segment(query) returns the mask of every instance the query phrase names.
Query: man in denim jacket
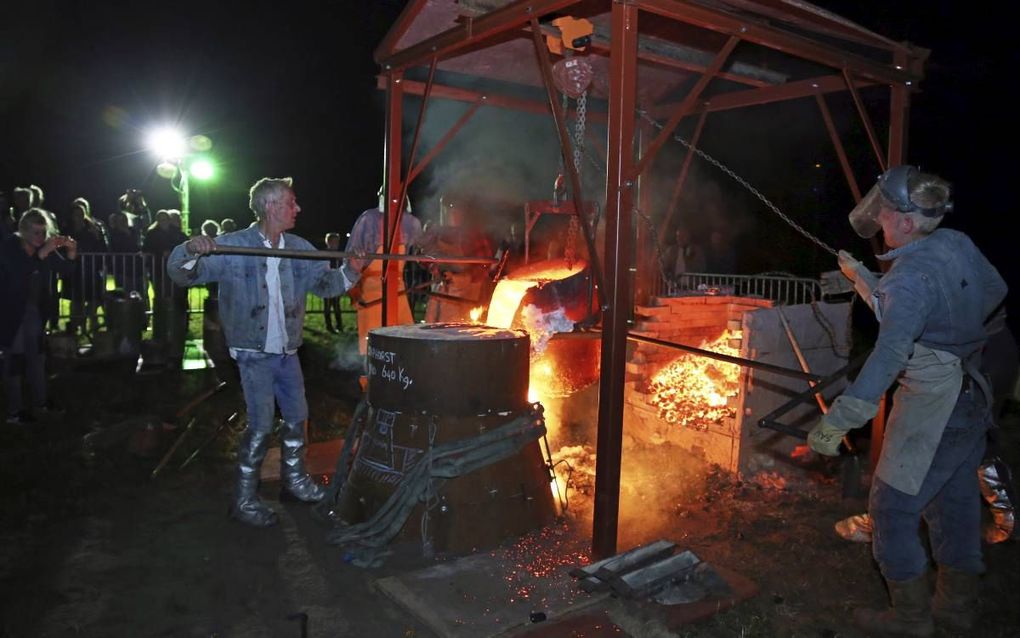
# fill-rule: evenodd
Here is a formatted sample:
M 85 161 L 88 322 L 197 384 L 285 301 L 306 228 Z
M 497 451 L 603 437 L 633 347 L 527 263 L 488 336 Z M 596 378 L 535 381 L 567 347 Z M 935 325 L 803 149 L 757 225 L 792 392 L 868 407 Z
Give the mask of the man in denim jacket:
M 967 236 L 955 230 L 936 229 L 951 208 L 949 183 L 912 166 L 898 166 L 887 171 L 849 217 L 857 232 L 866 238 L 881 229 L 889 251 L 876 257 L 893 265 L 876 284 L 858 262 L 841 252 L 840 265 L 881 322 L 875 347 L 856 378 L 807 437 L 810 447 L 821 454 L 836 455 L 842 435 L 875 417 L 881 397 L 894 383 L 898 384 L 870 494 L 869 509 L 873 525 L 873 553 L 891 594 L 892 608 L 882 611 L 859 609 L 854 612 L 855 622 L 868 632 L 928 636 L 934 632 L 933 617 L 951 628 L 966 629 L 973 625 L 978 577 L 984 569 L 980 544 L 980 497 L 977 474 L 990 422 L 991 391 L 979 370 L 980 352 L 986 340 L 985 321 L 1003 301 L 1007 287 L 1001 276 Z M 934 600 L 930 600 L 926 575 L 928 559 L 918 531 L 922 517 L 926 522 L 933 554 L 939 569 Z
M 301 344 L 307 292 L 323 297 L 339 296 L 352 286 L 343 269 L 330 269 L 327 261 L 243 255 L 213 254 L 218 246 L 315 250 L 307 240 L 285 232 L 293 227 L 300 210 L 293 191 L 291 178 L 262 178 L 250 189 L 250 207 L 258 221 L 249 228 L 215 237 L 197 236 L 175 247 L 167 265 L 169 275 L 177 284 L 187 286 L 217 282 L 219 286 L 219 311 L 227 346 L 238 365 L 248 414 L 248 425 L 239 444 L 237 492 L 230 513 L 238 521 L 263 528 L 277 523 L 277 514 L 259 499 L 257 492 L 261 464 L 266 454 L 274 416 L 274 397 L 285 422 L 280 434 L 282 498 L 318 503 L 325 492 L 308 474 L 304 467 L 305 425 L 308 415 L 303 378 L 297 351 Z

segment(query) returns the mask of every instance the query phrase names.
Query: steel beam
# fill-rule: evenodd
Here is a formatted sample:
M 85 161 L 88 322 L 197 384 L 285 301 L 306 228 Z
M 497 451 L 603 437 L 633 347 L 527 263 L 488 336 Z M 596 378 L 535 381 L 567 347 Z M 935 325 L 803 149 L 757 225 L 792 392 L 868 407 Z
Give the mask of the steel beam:
M 801 98 L 848 90 L 844 78 L 838 75 L 831 75 L 793 82 L 784 85 L 751 90 L 743 90 L 720 94 L 707 98 L 696 108 L 694 112 L 716 112 Z M 665 117 L 676 108 L 677 104 L 661 104 L 649 110 L 649 115 L 656 118 Z M 854 85 L 860 88 L 873 85 L 874 83 L 857 79 Z
M 481 101 L 476 101 L 460 117 L 441 139 L 437 141 L 422 160 L 412 167 L 407 178 L 407 183 L 411 183 L 430 163 L 452 139 L 471 118 L 481 105 Z
M 395 49 L 398 42 L 404 35 L 408 29 L 427 3 L 429 0 L 411 0 L 404 8 L 377 47 L 374 52 L 374 59 L 377 61 L 391 55 Z
M 830 111 L 825 100 L 824 96 L 819 94 L 816 99 L 826 127 L 835 149 L 841 166 L 856 204 L 861 201 L 862 196 L 847 155 L 835 125 Z
M 471 103 L 479 102 L 485 106 L 508 109 L 544 115 L 550 115 L 550 108 L 547 102 L 536 101 L 480 92 L 468 89 L 447 86 L 440 84 L 434 84 L 431 97 Z M 406 79 L 402 82 L 405 95 L 424 95 L 425 83 Z M 588 111 L 587 118 L 589 122 L 606 123 L 606 113 Z M 378 83 L 378 88 L 385 90 L 386 86 L 385 76 L 379 76 Z
M 887 162 L 870 117 L 865 106 L 862 98 L 856 88 L 852 74 L 849 70 L 844 69 L 843 74 L 846 87 L 850 93 L 855 106 L 882 172 L 886 171 Z
M 666 232 L 671 226 L 671 221 L 674 215 L 692 162 L 695 155 L 693 148 L 697 147 L 707 116 L 707 112 L 702 112 L 698 120 L 690 142 L 690 147 L 685 157 L 670 200 L 662 228 Z
M 461 24 L 388 56 L 375 59 L 384 70 L 396 70 L 423 64 L 433 56 L 443 59 L 460 50 L 472 45 L 480 43 L 499 34 L 522 26 L 533 19 L 539 19 L 550 13 L 556 12 L 576 4 L 578 0 L 519 0 L 501 9 L 495 10 L 477 18 L 467 17 Z
M 599 291 L 609 300 L 610 311 L 603 314 L 603 325 L 596 452 L 596 467 L 592 551 L 597 559 L 615 554 L 617 543 L 622 446 L 623 406 L 628 320 L 630 309 L 630 278 L 633 184 L 627 177 L 632 171 L 634 148 L 638 28 L 638 8 L 633 4 L 613 2 L 611 17 L 611 33 L 609 123 L 606 198 L 606 233 L 605 258 L 608 290 Z
M 387 74 L 386 115 L 384 157 L 384 183 L 385 203 L 383 212 L 385 233 L 383 239 L 385 253 L 391 252 L 385 243 L 388 238 L 400 239 L 395 229 L 400 228 L 397 224 L 398 212 L 402 207 L 402 203 L 399 199 L 402 186 L 402 144 L 403 92 L 401 71 Z M 399 262 L 392 260 L 383 260 L 382 268 L 383 298 L 381 313 L 381 325 L 386 326 L 398 317 L 398 305 L 400 278 Z
M 413 134 L 409 157 L 407 163 L 408 167 L 413 167 L 415 160 L 431 92 L 438 60 L 434 56 L 431 61 L 424 94 L 422 98 Z M 394 247 L 399 245 L 401 223 L 405 208 L 404 204 L 410 182 L 410 179 L 403 179 L 401 183 L 397 206 L 395 210 L 395 220 L 384 248 L 386 252 L 393 252 Z
M 642 9 L 652 13 L 732 36 L 837 69 L 852 69 L 856 76 L 887 84 L 903 84 L 919 82 L 923 78 L 908 66 L 885 65 L 856 54 L 772 27 L 766 23 L 684 0 L 632 0 Z
M 729 37 L 727 42 L 716 55 L 712 63 L 684 99 L 654 140 L 650 144 L 629 178 L 634 179 L 646 169 L 650 162 L 673 133 L 680 120 L 691 112 L 700 96 L 709 83 L 713 80 L 721 67 L 728 60 L 730 55 L 740 41 L 739 37 Z

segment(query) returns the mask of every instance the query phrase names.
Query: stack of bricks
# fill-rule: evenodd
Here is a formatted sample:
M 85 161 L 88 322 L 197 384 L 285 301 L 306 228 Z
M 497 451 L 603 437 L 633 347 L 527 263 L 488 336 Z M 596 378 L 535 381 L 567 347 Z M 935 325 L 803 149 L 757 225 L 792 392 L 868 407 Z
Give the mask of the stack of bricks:
M 650 381 L 657 372 L 684 353 L 670 348 L 637 342 L 629 354 L 626 370 L 625 408 L 628 417 L 625 431 L 631 441 L 654 444 L 671 443 L 701 454 L 706 460 L 732 470 L 736 469 L 740 436 L 740 416 L 712 425 L 703 431 L 668 423 L 659 417 L 659 411 L 647 391 Z M 729 296 L 654 297 L 650 306 L 637 306 L 638 321 L 632 331 L 636 334 L 696 347 L 720 337 L 726 329 L 742 335 L 745 312 L 774 306 L 772 300 Z M 746 357 L 740 338 L 731 340 L 729 345 Z M 739 411 L 739 396 L 731 399 L 732 408 Z M 741 388 L 745 377 L 741 374 Z

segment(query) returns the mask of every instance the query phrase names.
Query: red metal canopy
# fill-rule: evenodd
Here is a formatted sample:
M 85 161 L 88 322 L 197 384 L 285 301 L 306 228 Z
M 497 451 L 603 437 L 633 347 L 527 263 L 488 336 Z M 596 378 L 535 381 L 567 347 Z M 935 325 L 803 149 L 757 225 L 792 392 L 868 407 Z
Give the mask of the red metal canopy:
M 905 153 L 909 96 L 921 80 L 928 51 L 905 43 L 897 43 L 810 3 L 794 0 L 411 0 L 376 50 L 375 57 L 381 68 L 380 86 L 387 91 L 386 181 L 388 198 L 387 225 L 392 242 L 409 180 L 415 178 L 480 105 L 551 114 L 555 119 L 574 198 L 574 210 L 585 210 L 578 178 L 569 161 L 570 143 L 549 67 L 554 59 L 545 45 L 545 36 L 560 35 L 552 19 L 563 16 L 588 19 L 594 27 L 587 56 L 595 70 L 590 95 L 604 106 L 591 116 L 607 124 L 604 245 L 595 246 L 592 228 L 584 231 L 597 268 L 595 275 L 603 305 L 602 346 L 593 549 L 597 557 L 616 553 L 627 322 L 633 301 L 629 269 L 632 262 L 632 210 L 643 172 L 683 118 L 699 116 L 697 135 L 712 112 L 805 98 L 816 100 L 852 193 L 859 199 L 860 189 L 826 103 L 825 95 L 840 92 L 850 95 L 879 167 L 900 163 Z M 417 148 L 423 115 L 431 97 L 465 101 L 475 104 L 420 161 Z M 404 143 L 401 137 L 403 94 L 424 96 L 406 167 L 401 160 Z M 889 121 L 876 128 L 859 94 L 863 87 L 888 87 Z M 395 261 L 387 275 L 384 319 L 395 316 L 398 279 Z M 647 130 L 637 155 L 635 133 L 642 125 L 637 111 L 668 121 L 658 129 Z M 547 101 L 527 96 L 513 87 L 545 87 Z M 459 79 L 485 80 L 485 91 Z M 887 139 L 880 141 L 878 131 L 887 131 Z

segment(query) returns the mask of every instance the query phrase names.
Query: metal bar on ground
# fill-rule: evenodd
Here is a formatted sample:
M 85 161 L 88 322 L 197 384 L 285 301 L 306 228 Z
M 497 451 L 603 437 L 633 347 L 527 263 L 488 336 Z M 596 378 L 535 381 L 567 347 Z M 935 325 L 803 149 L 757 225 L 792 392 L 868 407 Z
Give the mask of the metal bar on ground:
M 228 385 L 226 381 L 221 381 L 215 386 L 207 390 L 179 409 L 175 415 L 176 418 L 181 418 L 190 412 L 200 404 L 215 394 L 222 390 Z
M 180 446 L 197 421 L 197 417 L 192 417 L 183 431 L 174 443 L 162 458 L 149 477 L 154 480 L 168 462 L 172 456 Z
M 199 453 L 215 440 L 223 428 L 237 420 L 239 415 L 238 411 L 233 413 L 221 421 L 209 436 L 196 447 L 193 451 L 179 466 L 177 470 L 182 470 L 194 460 L 199 454 Z

